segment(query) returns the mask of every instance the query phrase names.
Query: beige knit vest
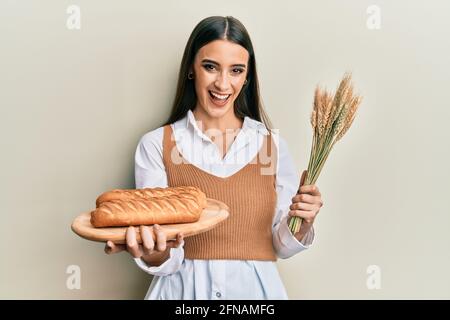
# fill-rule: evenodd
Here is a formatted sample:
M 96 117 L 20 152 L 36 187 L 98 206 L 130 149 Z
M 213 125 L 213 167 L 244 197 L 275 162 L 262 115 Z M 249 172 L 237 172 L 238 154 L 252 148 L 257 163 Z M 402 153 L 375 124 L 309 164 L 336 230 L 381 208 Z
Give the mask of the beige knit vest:
M 252 161 L 231 176 L 223 178 L 211 174 L 195 166 L 183 158 L 176 145 L 171 126 L 167 124 L 164 128 L 163 149 L 163 157 L 169 186 L 197 186 L 209 197 L 224 202 L 230 209 L 230 214 L 228 218 L 211 230 L 197 235 L 185 238 L 184 250 L 186 259 L 222 259 L 245 260 L 277 260 L 272 241 L 272 223 L 274 217 L 277 197 L 276 188 L 276 152 L 271 133 L 265 136 L 261 149 Z

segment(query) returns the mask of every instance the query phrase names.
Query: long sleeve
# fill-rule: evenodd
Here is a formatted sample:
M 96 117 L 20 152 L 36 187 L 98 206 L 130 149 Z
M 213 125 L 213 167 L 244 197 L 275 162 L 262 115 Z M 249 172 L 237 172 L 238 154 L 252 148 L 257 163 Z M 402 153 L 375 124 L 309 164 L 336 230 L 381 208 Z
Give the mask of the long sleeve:
M 278 143 L 278 150 L 279 154 L 278 158 L 276 179 L 277 201 L 275 216 L 272 229 L 273 231 L 273 243 L 277 256 L 283 259 L 288 258 L 310 247 L 314 240 L 314 228 L 311 228 L 310 232 L 303 238 L 301 242 L 297 240 L 290 230 L 287 223 L 289 208 L 292 202 L 292 200 L 298 189 L 300 181 L 299 173 L 298 173 L 292 157 L 290 154 L 285 140 L 278 135 L 277 137 Z
M 144 135 L 140 140 L 136 149 L 135 156 L 135 180 L 136 188 L 155 187 L 166 187 L 168 186 L 165 168 L 163 163 L 162 148 L 162 136 L 163 134 L 159 128 Z
M 139 142 L 135 154 L 135 183 L 137 189 L 144 188 L 166 187 L 168 186 L 166 173 L 162 158 L 162 137 L 163 133 L 161 127 L 144 135 Z M 183 244 L 177 248 L 170 248 L 170 256 L 164 263 L 159 266 L 149 267 L 142 259 L 138 258 L 134 259 L 140 269 L 150 274 L 157 276 L 165 276 L 177 272 L 183 262 L 184 256 L 184 251 Z
M 170 248 L 170 257 L 163 263 L 159 266 L 154 266 L 150 267 L 140 258 L 134 258 L 135 261 L 139 268 L 149 274 L 156 276 L 166 276 L 174 273 L 178 271 L 184 259 L 184 250 L 181 245 L 179 248 Z

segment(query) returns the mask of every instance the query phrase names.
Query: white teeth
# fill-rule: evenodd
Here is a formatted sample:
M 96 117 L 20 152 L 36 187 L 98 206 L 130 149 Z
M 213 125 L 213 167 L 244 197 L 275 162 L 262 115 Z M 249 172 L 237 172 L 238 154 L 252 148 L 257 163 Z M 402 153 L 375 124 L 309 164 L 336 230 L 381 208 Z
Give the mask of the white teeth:
M 211 91 L 210 92 L 211 94 L 217 98 L 223 100 L 227 99 L 230 95 L 219 95 Z

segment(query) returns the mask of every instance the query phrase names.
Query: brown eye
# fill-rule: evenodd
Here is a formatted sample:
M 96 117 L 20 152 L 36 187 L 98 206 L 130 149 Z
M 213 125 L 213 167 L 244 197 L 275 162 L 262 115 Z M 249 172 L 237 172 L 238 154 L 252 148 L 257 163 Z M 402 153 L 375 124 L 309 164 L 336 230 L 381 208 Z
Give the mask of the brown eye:
M 215 67 L 213 65 L 209 64 L 206 64 L 202 66 L 207 70 L 213 70 Z

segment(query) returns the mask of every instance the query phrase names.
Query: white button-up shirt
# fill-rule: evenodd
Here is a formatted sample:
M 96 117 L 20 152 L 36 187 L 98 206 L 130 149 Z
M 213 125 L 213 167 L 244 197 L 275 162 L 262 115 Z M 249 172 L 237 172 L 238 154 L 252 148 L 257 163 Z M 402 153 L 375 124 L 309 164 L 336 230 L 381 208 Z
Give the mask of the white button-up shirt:
M 288 299 L 285 289 L 278 272 L 275 262 L 256 260 L 210 260 L 184 259 L 184 244 L 176 248 L 170 248 L 170 258 L 160 265 L 150 267 L 140 258 L 133 259 L 141 269 L 154 276 L 145 299 L 275 299 Z M 264 135 L 269 134 L 264 124 L 249 117 L 245 117 L 242 127 L 223 159 L 217 145 L 203 133 L 190 109 L 185 117 L 171 124 L 178 150 L 188 162 L 211 174 L 222 177 L 231 176 L 253 160 L 262 145 Z M 300 177 L 284 139 L 273 129 L 273 138 L 278 154 L 276 181 L 277 203 L 272 226 L 274 250 L 279 258 L 286 259 L 308 248 L 314 241 L 314 228 L 299 242 L 288 229 L 287 222 L 289 207 L 299 187 Z M 163 152 L 163 126 L 145 134 L 139 141 L 135 155 L 135 176 L 136 188 L 159 187 L 167 187 L 168 183 L 162 156 Z

